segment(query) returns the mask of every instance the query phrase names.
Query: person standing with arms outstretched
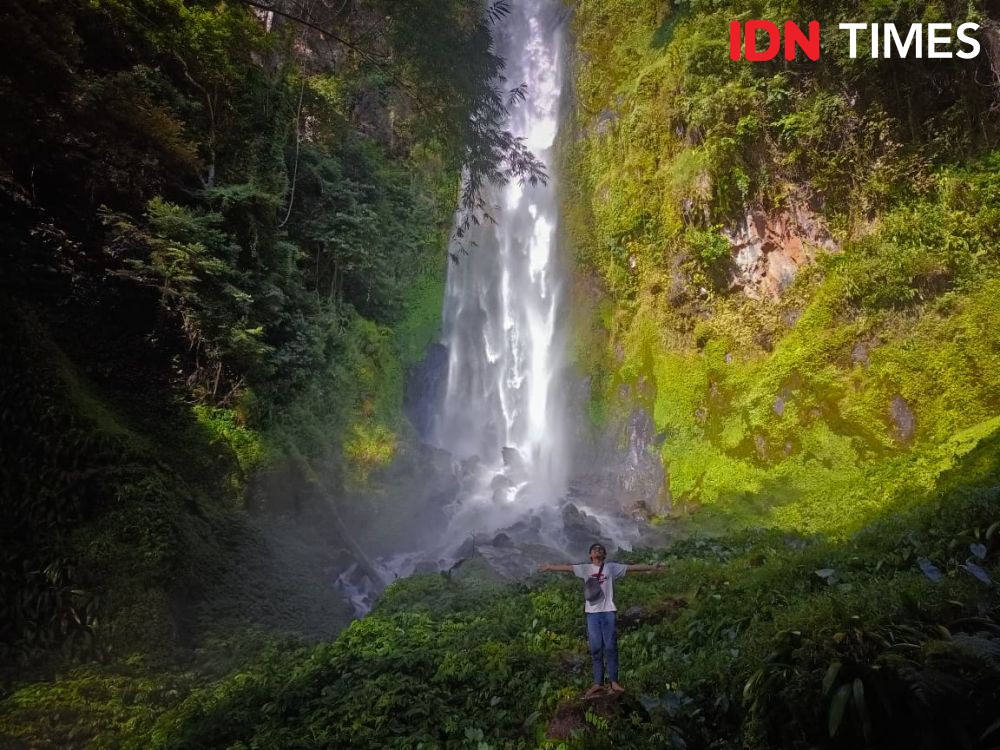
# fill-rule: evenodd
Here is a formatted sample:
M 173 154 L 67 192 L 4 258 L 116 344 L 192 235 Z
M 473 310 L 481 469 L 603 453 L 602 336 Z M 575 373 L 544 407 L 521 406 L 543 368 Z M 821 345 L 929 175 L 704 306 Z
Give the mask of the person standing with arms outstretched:
M 616 692 L 625 691 L 619 682 L 619 670 L 616 623 L 616 607 L 613 597 L 613 582 L 629 572 L 642 572 L 663 570 L 662 566 L 644 564 L 628 565 L 606 560 L 606 549 L 601 543 L 594 543 L 589 550 L 590 563 L 571 565 L 543 564 L 539 568 L 539 572 L 571 572 L 584 580 L 585 608 L 589 647 L 592 658 L 594 683 L 585 695 L 594 696 L 603 689 L 606 664 L 612 690 Z

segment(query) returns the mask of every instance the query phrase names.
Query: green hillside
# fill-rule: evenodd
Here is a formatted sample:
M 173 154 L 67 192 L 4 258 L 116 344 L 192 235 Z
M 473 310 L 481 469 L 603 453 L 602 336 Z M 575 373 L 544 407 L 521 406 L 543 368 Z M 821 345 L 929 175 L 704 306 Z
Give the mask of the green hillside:
M 952 462 L 964 430 L 986 430 L 998 407 L 997 353 L 998 191 L 994 89 L 978 86 L 990 62 L 850 59 L 829 30 L 820 61 L 732 62 L 723 30 L 731 18 L 768 18 L 789 11 L 760 4 L 677 5 L 666 11 L 658 2 L 580 3 L 576 9 L 578 108 L 565 162 L 573 184 L 565 199 L 584 288 L 590 276 L 600 281 L 602 296 L 580 294 L 593 312 L 581 327 L 578 363 L 596 382 L 591 412 L 601 418 L 614 410 L 623 383 L 646 404 L 666 438 L 661 447 L 675 512 L 699 508 L 722 520 L 807 532 L 852 532 L 880 516 L 900 489 L 928 489 Z M 984 10 L 936 3 L 856 4 L 795 5 L 794 18 L 817 18 L 826 31 L 847 17 L 883 22 L 982 19 Z M 737 229 L 749 214 L 764 227 L 762 262 L 792 264 L 777 281 L 738 268 L 734 257 L 745 244 Z

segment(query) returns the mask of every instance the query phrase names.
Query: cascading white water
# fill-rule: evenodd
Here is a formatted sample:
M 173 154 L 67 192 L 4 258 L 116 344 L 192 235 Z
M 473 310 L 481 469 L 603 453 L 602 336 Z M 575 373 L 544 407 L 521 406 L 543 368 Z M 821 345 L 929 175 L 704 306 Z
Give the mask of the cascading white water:
M 559 126 L 565 8 L 560 0 L 518 0 L 497 28 L 496 47 L 505 60 L 508 89 L 527 83 L 526 99 L 514 105 L 508 126 L 551 170 L 547 186 L 514 184 L 490 189 L 486 198 L 496 223 L 486 222 L 466 234 L 461 243 L 469 252 L 453 247 L 460 261 L 450 265 L 443 311 L 443 343 L 448 351 L 447 391 L 435 414 L 428 439 L 457 459 L 456 474 L 460 486 L 455 498 L 442 509 L 447 527 L 433 530 L 433 543 L 421 542 L 418 549 L 400 550 L 373 561 L 386 581 L 419 570 L 449 569 L 480 553 L 498 571 L 515 576 L 527 574 L 541 561 L 580 559 L 593 539 L 624 545 L 637 536 L 634 520 L 599 511 L 567 495 L 570 467 L 563 329 L 563 288 L 558 249 L 559 214 L 552 155 Z M 341 576 L 336 585 L 361 615 L 368 609 L 381 588 L 351 569 Z M 424 529 L 424 519 L 413 519 L 414 528 Z
M 461 458 L 478 457 L 481 463 L 474 482 L 457 501 L 451 531 L 453 535 L 494 528 L 517 513 L 564 496 L 567 479 L 566 431 L 559 376 L 563 361 L 558 322 L 562 288 L 555 243 L 559 220 L 554 179 L 545 186 L 528 186 L 515 182 L 493 190 L 489 197 L 496 223 L 484 222 L 462 240 L 473 249 L 450 267 L 443 313 L 443 341 L 450 352 L 446 396 L 432 434 L 438 446 Z M 527 99 L 515 107 L 508 127 L 548 166 L 557 133 L 562 82 L 560 64 L 563 38 L 559 0 L 520 0 L 498 30 L 497 49 L 507 62 L 506 73 L 510 86 L 527 83 Z

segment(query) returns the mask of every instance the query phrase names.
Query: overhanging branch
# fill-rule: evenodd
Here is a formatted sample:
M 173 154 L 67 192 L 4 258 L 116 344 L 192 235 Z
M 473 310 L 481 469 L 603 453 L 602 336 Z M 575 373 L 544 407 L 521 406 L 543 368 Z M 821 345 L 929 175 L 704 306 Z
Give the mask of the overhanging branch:
M 386 75 L 415 101 L 420 108 L 427 112 L 434 111 L 416 93 L 411 86 L 401 79 L 384 65 L 385 60 L 376 56 L 369 51 L 323 27 L 305 18 L 279 9 L 267 3 L 256 0 L 237 0 L 242 4 L 278 15 L 304 27 L 315 31 L 335 42 L 355 52 L 372 65 L 380 72 Z

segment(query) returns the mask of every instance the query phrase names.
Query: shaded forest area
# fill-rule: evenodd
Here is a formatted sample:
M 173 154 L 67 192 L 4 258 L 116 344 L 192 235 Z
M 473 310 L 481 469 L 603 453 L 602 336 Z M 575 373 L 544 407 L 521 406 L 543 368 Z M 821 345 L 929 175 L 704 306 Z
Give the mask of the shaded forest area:
M 199 642 L 202 624 L 271 622 L 314 637 L 334 634 L 350 616 L 324 576 L 343 563 L 330 548 L 349 544 L 332 498 L 391 458 L 411 435 L 402 413 L 402 374 L 436 331 L 455 206 L 466 223 L 484 218 L 480 189 L 489 180 L 544 178 L 544 167 L 502 127 L 507 106 L 519 98 L 501 79 L 503 61 L 492 52 L 490 25 L 507 13 L 505 3 L 427 2 L 185 2 L 181 0 L 13 1 L 0 10 L 0 128 L 0 213 L 3 337 L 0 580 L 0 657 L 8 675 L 95 659 L 107 663 L 137 652 L 164 655 Z M 279 539 L 305 517 L 313 558 Z M 247 509 L 271 519 L 255 523 Z

